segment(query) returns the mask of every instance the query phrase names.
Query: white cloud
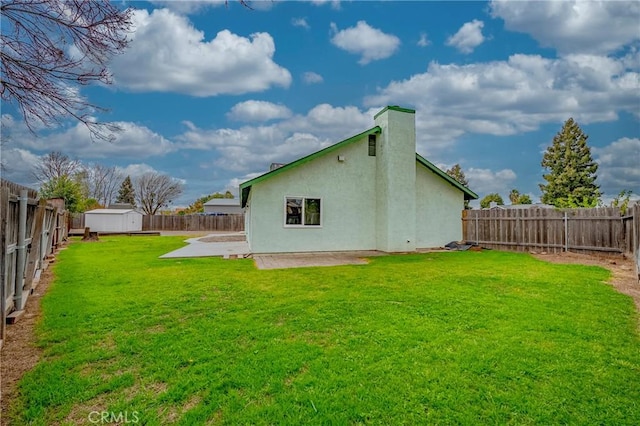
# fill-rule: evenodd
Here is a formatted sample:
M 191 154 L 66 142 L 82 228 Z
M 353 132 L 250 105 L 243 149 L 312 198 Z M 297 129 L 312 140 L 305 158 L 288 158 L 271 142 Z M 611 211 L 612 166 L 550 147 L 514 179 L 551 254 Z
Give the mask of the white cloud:
M 307 18 L 292 18 L 291 22 L 293 26 L 298 27 L 300 27 L 306 29 L 310 29 L 310 27 L 306 19 Z
M 130 164 L 125 167 L 116 167 L 116 170 L 123 175 L 131 177 L 133 179 L 147 173 L 153 172 L 158 173 L 162 173 L 157 170 L 151 166 L 145 163 L 136 163 L 134 164 Z
M 225 6 L 227 2 L 223 0 L 150 0 L 152 4 L 167 8 L 178 13 L 187 14 L 191 14 L 200 12 L 207 8 Z
M 264 101 L 248 100 L 234 105 L 231 110 L 227 115 L 228 118 L 238 121 L 253 122 L 264 122 L 269 120 L 286 118 L 292 115 L 291 111 L 286 106 Z
M 597 183 L 600 184 L 603 191 L 607 196 L 612 197 L 624 190 L 631 190 L 636 196 L 640 194 L 640 138 L 621 138 L 602 148 L 592 148 L 594 158 L 599 165 Z
M 203 151 L 203 156 L 210 155 L 212 160 L 206 163 L 206 167 L 242 173 L 268 170 L 269 164 L 273 162 L 289 162 L 309 154 L 373 126 L 373 110 L 364 112 L 353 106 L 336 107 L 326 104 L 320 104 L 308 111 L 307 115 L 295 115 L 271 125 L 253 126 L 246 126 L 236 129 L 229 128 L 215 129 L 201 129 L 189 122 L 186 131 L 176 139 L 180 148 Z
M 640 1 L 615 1 L 573 0 L 536 2 L 493 0 L 490 5 L 491 13 L 494 18 L 504 19 L 506 29 L 529 34 L 544 46 L 555 48 L 562 53 L 597 53 L 601 54 L 615 51 L 625 45 L 640 40 Z
M 311 0 L 311 3 L 317 6 L 322 6 L 328 4 L 330 4 L 333 9 L 338 10 L 340 9 L 340 0 Z
M 267 33 L 253 33 L 249 39 L 222 29 L 211 41 L 204 40 L 204 33 L 196 29 L 186 17 L 178 15 L 166 9 L 156 9 L 150 14 L 145 10 L 134 11 L 134 22 L 135 30 L 130 47 L 125 54 L 114 57 L 112 65 L 116 85 L 135 91 L 152 91 L 181 93 L 199 97 L 215 96 L 222 94 L 238 94 L 263 91 L 275 85 L 285 87 L 290 86 L 291 78 L 289 71 L 274 62 L 275 45 L 272 37 Z
M 456 48 L 461 52 L 466 54 L 470 53 L 478 46 L 484 42 L 485 38 L 482 33 L 482 29 L 485 24 L 481 21 L 474 19 L 473 21 L 465 23 L 453 36 L 449 37 L 446 43 L 448 46 L 452 46 Z
M 427 35 L 427 34 L 423 32 L 421 33 L 420 34 L 420 38 L 417 43 L 417 45 L 421 47 L 425 47 L 431 44 L 432 43 L 428 40 Z
M 356 26 L 339 31 L 334 23 L 331 24 L 332 31 L 335 33 L 331 40 L 332 44 L 350 53 L 361 55 L 359 63 L 364 66 L 372 61 L 388 58 L 396 52 L 400 45 L 400 39 L 394 35 L 387 34 L 378 29 L 371 27 L 364 21 L 359 21 Z
M 303 81 L 307 84 L 311 84 L 322 83 L 324 80 L 322 76 L 314 72 L 305 72 L 303 75 Z
M 173 143 L 162 136 L 146 127 L 129 122 L 111 122 L 122 130 L 114 134 L 115 140 L 111 142 L 93 140 L 86 126 L 80 123 L 57 132 L 35 136 L 28 130 L 22 121 L 8 120 L 6 114 L 3 118 L 4 131 L 11 135 L 12 147 L 41 152 L 60 151 L 72 157 L 77 157 L 84 161 L 91 159 L 109 158 L 114 159 L 125 159 L 154 156 L 159 156 L 172 152 L 175 148 Z
M 513 184 L 517 177 L 516 173 L 510 169 L 504 169 L 496 172 L 489 169 L 470 168 L 464 172 L 469 183 L 469 187 L 480 196 L 480 198 L 489 193 L 507 193 L 513 186 Z
M 619 111 L 627 111 L 637 114 L 637 94 L 640 89 L 640 72 L 626 68 L 624 60 L 590 55 L 572 55 L 557 59 L 548 59 L 535 55 L 520 55 L 512 55 L 508 60 L 464 65 L 431 63 L 425 73 L 417 74 L 405 80 L 392 82 L 386 87 L 379 89 L 379 94 L 365 98 L 365 104 L 371 106 L 397 104 L 415 107 L 418 117 L 426 117 L 430 122 L 428 131 L 442 131 L 450 134 L 454 128 L 460 134 L 467 132 L 500 135 L 508 135 L 535 130 L 543 123 L 564 121 L 570 116 L 582 123 L 604 122 L 616 120 Z
M 3 167 L 2 174 L 2 178 L 32 188 L 37 189 L 39 185 L 37 181 L 32 174 L 34 166 L 39 163 L 40 157 L 27 150 L 3 146 L 1 154 Z

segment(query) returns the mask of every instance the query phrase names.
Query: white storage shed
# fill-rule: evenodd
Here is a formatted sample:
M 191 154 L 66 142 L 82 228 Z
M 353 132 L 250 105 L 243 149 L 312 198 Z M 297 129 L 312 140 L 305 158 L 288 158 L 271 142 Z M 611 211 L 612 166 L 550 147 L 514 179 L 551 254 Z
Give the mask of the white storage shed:
M 97 209 L 85 212 L 85 227 L 89 227 L 92 232 L 129 232 L 142 230 L 142 213 L 131 209 Z

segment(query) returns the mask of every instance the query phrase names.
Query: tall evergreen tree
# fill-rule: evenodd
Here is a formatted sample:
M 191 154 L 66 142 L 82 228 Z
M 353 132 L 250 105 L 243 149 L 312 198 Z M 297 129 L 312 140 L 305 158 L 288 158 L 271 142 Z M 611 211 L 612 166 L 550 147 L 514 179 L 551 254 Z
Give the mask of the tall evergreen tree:
M 588 136 L 584 134 L 578 124 L 570 117 L 553 139 L 552 145 L 548 147 L 540 164 L 549 171 L 543 177 L 547 183 L 539 185 L 542 192 L 541 202 L 560 207 L 594 207 L 598 204 L 601 194 L 599 187 L 596 183 L 598 165 L 593 159 L 590 148 L 587 144 Z
M 116 201 L 118 203 L 128 204 L 134 207 L 136 206 L 135 199 L 135 193 L 132 182 L 129 175 L 123 181 L 119 190 L 118 195 Z

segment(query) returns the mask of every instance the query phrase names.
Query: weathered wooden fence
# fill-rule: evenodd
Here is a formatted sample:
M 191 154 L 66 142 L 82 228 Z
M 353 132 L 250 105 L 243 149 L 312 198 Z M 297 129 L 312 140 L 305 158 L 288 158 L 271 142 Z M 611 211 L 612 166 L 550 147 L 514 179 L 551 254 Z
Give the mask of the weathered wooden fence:
M 565 210 L 545 209 L 509 209 L 467 210 L 463 211 L 463 239 L 491 248 L 507 250 L 526 251 L 530 250 L 553 252 L 568 251 L 590 253 L 617 253 L 638 256 L 640 252 L 640 205 L 636 205 L 623 214 L 619 208 L 569 209 Z
M 0 348 L 5 338 L 7 316 L 23 309 L 39 278 L 41 271 L 48 266 L 47 257 L 55 252 L 60 244 L 68 237 L 67 216 L 62 200 L 40 200 L 36 191 L 1 179 L 0 184 L 0 317 Z
M 142 227 L 142 231 L 233 231 L 238 232 L 244 230 L 244 215 L 238 215 L 213 216 L 197 215 L 163 215 L 143 216 Z M 71 220 L 71 229 L 83 229 L 85 226 L 85 221 L 84 214 L 81 213 L 72 215 Z
M 149 215 L 143 216 L 142 227 L 144 231 L 240 231 L 244 230 L 244 214 L 237 214 L 235 215 L 223 215 L 219 216 L 199 215 Z

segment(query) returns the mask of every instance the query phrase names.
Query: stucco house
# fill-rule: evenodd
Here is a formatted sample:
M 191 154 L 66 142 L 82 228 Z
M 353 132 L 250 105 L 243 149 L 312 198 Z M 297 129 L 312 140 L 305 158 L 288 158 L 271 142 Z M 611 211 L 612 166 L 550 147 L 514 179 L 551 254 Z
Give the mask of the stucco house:
M 375 126 L 361 133 L 293 162 L 274 169 L 240 185 L 241 206 L 245 208 L 245 229 L 251 252 L 258 253 L 368 250 L 388 252 L 405 252 L 423 248 L 437 247 L 462 238 L 461 214 L 465 199 L 477 199 L 477 195 L 416 153 L 415 111 L 395 106 L 388 106 L 374 116 Z

